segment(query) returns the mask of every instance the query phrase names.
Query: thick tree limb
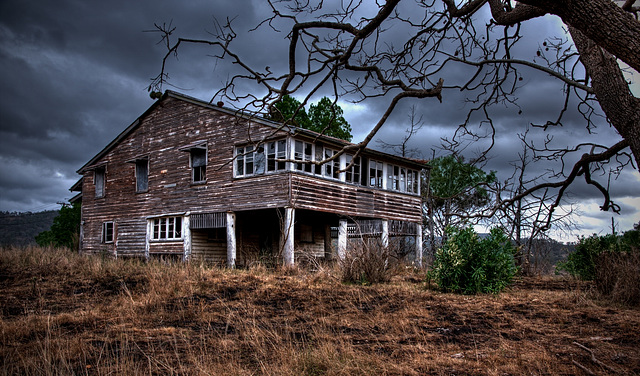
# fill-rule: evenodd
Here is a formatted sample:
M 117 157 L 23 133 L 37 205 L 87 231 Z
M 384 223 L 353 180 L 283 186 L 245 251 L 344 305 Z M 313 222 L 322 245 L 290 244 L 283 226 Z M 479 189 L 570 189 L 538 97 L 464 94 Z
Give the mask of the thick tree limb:
M 559 16 L 564 23 L 580 31 L 586 36 L 637 71 L 640 72 L 640 23 L 629 13 L 610 0 L 520 0 L 520 2 L 540 9 L 545 12 Z
M 633 96 L 615 58 L 574 27 L 570 27 L 569 29 L 581 57 L 581 60 L 592 79 L 592 86 L 599 104 L 615 128 L 624 139 L 628 141 L 636 161 L 636 166 L 640 166 L 640 99 Z

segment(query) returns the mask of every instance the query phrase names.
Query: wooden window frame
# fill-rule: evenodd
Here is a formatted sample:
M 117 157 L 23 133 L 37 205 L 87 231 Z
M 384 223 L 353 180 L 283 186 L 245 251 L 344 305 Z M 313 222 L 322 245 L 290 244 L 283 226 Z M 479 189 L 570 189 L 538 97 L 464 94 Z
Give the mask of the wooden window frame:
M 101 232 L 101 243 L 106 244 L 110 244 L 114 242 L 115 236 L 115 223 L 112 221 L 107 221 L 102 223 Z
M 148 158 L 141 158 L 135 160 L 135 171 L 136 189 L 136 193 L 143 193 L 148 192 L 149 188 L 149 162 Z M 144 176 L 141 176 L 141 167 L 144 165 L 146 169 L 144 172 Z
M 384 166 L 383 162 L 371 159 L 369 161 L 369 186 L 371 187 L 383 189 L 384 185 Z M 372 164 L 375 166 L 372 168 Z
M 311 163 L 303 163 L 306 162 L 313 162 L 315 155 L 315 150 L 316 146 L 312 143 L 300 140 L 294 140 L 294 160 L 301 161 L 295 164 L 295 170 L 308 173 L 313 173 L 315 169 Z M 298 149 L 299 144 L 301 146 L 301 150 Z
M 104 198 L 106 191 L 106 166 L 99 166 L 94 169 L 94 174 L 95 198 Z
M 331 179 L 340 180 L 340 159 L 342 158 L 338 158 L 330 162 L 324 163 L 323 176 Z M 324 147 L 324 160 L 332 157 L 339 152 L 338 151 L 330 148 Z
M 183 240 L 183 231 L 182 227 L 183 223 L 183 216 L 170 216 L 168 217 L 158 217 L 152 219 L 152 227 L 151 240 L 158 241 L 174 241 Z
M 207 180 L 207 176 L 206 169 L 208 162 L 208 151 L 206 145 L 203 147 L 194 147 L 189 150 L 189 154 L 191 171 L 191 180 L 193 184 L 204 184 Z M 202 156 L 201 154 L 205 154 Z
M 355 158 L 355 161 L 352 166 L 345 171 L 345 182 L 353 184 L 361 184 L 361 172 L 362 174 L 361 166 L 362 158 L 359 156 Z M 353 155 L 346 154 L 345 159 L 346 159 L 345 168 L 349 165 L 353 159 Z
M 283 160 L 287 159 L 287 143 L 285 139 L 267 142 L 267 146 L 265 151 L 266 157 L 266 173 L 282 171 L 286 170 L 286 166 L 287 162 L 276 160 Z

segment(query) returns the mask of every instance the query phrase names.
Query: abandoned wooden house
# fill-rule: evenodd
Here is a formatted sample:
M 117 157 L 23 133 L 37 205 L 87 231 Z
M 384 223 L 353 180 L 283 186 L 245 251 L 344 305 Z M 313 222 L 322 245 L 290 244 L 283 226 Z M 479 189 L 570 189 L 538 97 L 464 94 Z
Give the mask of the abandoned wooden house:
M 119 257 L 172 257 L 222 263 L 230 267 L 248 263 L 260 257 L 276 257 L 289 266 L 298 257 L 310 255 L 322 258 L 343 257 L 349 237 L 378 236 L 385 245 L 395 236 L 410 240 L 402 243 L 412 246 L 421 264 L 422 242 L 420 176 L 424 163 L 367 149 L 357 155 L 345 153 L 331 162 L 323 164 L 307 163 L 323 160 L 336 154 L 347 142 L 296 127 L 289 127 L 218 105 L 214 105 L 168 90 L 162 97 L 78 171 L 82 178 L 72 187 L 82 204 L 80 251 L 86 253 L 107 253 Z

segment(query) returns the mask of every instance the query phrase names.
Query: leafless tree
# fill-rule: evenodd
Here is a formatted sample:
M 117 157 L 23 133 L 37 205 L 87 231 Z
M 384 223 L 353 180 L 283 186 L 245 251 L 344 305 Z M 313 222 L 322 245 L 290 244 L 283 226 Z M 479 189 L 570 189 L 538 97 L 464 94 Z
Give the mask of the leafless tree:
M 501 206 L 492 218 L 493 222 L 505 229 L 508 235 L 518 249 L 517 261 L 522 273 L 527 274 L 533 273 L 539 264 L 540 259 L 545 257 L 542 253 L 548 251 L 543 245 L 551 240 L 544 231 L 552 225 L 557 232 L 564 231 L 568 233 L 575 229 L 576 225 L 573 220 L 574 205 L 566 195 L 562 199 L 562 211 L 551 218 L 546 216 L 551 205 L 556 202 L 558 192 L 548 188 L 537 191 L 525 196 L 521 194 L 529 187 L 539 185 L 539 181 L 548 177 L 546 172 L 535 175 L 527 174 L 527 168 L 536 161 L 535 150 L 532 150 L 527 138 L 529 127 L 523 133 L 518 135 L 523 147 L 516 161 L 512 163 L 513 169 L 513 174 L 503 182 L 499 183 L 493 189 L 499 203 L 501 196 L 518 197 L 511 206 Z
M 555 127 L 561 125 L 568 106 L 576 100 L 588 132 L 604 122 L 596 114 L 601 110 L 621 137 L 618 141 L 584 143 L 556 150 L 548 143 L 535 147 L 536 158 L 562 161 L 562 167 L 545 180 L 498 202 L 493 212 L 505 206 L 515 204 L 527 196 L 547 197 L 553 189 L 555 200 L 548 205 L 545 225 L 539 228 L 546 230 L 568 187 L 579 177 L 602 193 L 602 209 L 616 211 L 620 208 L 611 201 L 609 191 L 593 174 L 606 162 L 615 161 L 619 168 L 640 163 L 640 100 L 632 94 L 619 63 L 627 64 L 631 71 L 640 72 L 640 25 L 636 0 L 627 0 L 623 3 L 607 0 L 524 0 L 517 2 L 502 0 L 391 0 L 375 3 L 358 0 L 344 1 L 337 5 L 323 0 L 267 1 L 272 11 L 255 30 L 287 31 L 289 53 L 280 68 L 258 68 L 250 66 L 236 51 L 233 43 L 237 36 L 230 22 L 220 26 L 212 40 L 176 38 L 173 27 L 158 26 L 168 50 L 160 73 L 148 88 L 153 91 L 160 90 L 168 78 L 166 63 L 185 44 L 211 45 L 215 57 L 236 64 L 242 71 L 228 79 L 227 85 L 213 96 L 224 97 L 247 112 L 267 114 L 274 102 L 291 93 L 304 93 L 303 106 L 317 91 L 332 91 L 334 98 L 349 98 L 356 102 L 377 98 L 386 100 L 387 108 L 362 142 L 347 146 L 342 151 L 356 152 L 369 144 L 400 102 L 408 98 L 443 101 L 462 92 L 471 108 L 451 140 L 455 142 L 459 137 L 488 136 L 490 141 L 484 151 L 485 157 L 494 145 L 496 133 L 491 111 L 497 106 L 518 106 L 517 90 L 522 83 L 523 71 L 534 70 L 555 77 L 564 85 L 565 102 L 558 110 L 558 116 L 538 126 L 547 131 L 551 140 Z M 546 40 L 534 56 L 528 57 L 516 53 L 518 44 L 523 38 L 521 25 L 536 18 L 555 16 L 562 20 L 568 33 L 564 38 Z M 242 92 L 246 80 L 253 82 L 259 89 Z M 455 78 L 447 74 L 456 71 Z
M 410 158 L 421 158 L 421 152 L 420 148 L 410 147 L 409 143 L 412 137 L 418 133 L 422 129 L 425 124 L 423 120 L 423 116 L 418 114 L 415 105 L 412 107 L 408 116 L 409 120 L 409 125 L 405 130 L 402 139 L 399 143 L 391 143 L 381 139 L 377 139 L 376 142 L 381 149 L 387 150 L 394 154 Z

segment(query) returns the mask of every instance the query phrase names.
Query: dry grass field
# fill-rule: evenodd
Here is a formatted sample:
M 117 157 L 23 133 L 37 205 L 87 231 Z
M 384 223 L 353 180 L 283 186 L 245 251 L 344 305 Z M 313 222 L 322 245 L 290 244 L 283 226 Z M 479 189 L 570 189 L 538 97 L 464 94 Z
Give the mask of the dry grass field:
M 523 279 L 501 295 L 462 296 L 437 292 L 425 285 L 423 272 L 408 270 L 387 284 L 364 286 L 340 284 L 330 270 L 311 272 L 300 270 L 267 271 L 261 268 L 231 271 L 194 265 L 149 263 L 78 256 L 70 251 L 32 248 L 0 250 L 0 336 L 0 368 L 3 375 L 418 375 L 521 375 L 640 374 L 640 311 L 599 300 L 590 285 L 562 279 Z

